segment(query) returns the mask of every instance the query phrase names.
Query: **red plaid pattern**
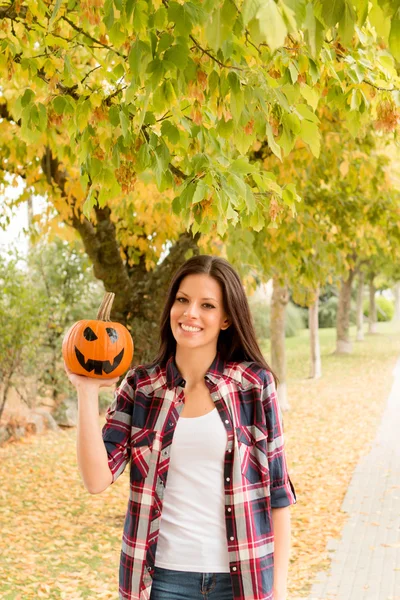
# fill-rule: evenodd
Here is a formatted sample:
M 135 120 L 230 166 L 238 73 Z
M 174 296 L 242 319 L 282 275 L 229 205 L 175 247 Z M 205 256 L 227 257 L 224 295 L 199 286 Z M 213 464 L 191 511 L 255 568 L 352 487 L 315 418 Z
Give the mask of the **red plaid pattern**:
M 272 600 L 273 576 L 273 537 L 271 508 L 287 506 L 296 503 L 296 494 L 288 474 L 284 448 L 282 417 L 271 373 L 249 362 L 225 363 L 217 355 L 204 379 L 228 434 L 224 468 L 226 533 L 234 600 Z M 119 578 L 119 600 L 149 600 L 150 596 L 159 528 L 169 464 L 170 451 L 176 424 L 183 406 L 185 383 L 172 357 L 165 367 L 138 367 L 128 372 L 107 412 L 102 434 L 114 483 L 130 462 L 130 493 L 123 534 Z

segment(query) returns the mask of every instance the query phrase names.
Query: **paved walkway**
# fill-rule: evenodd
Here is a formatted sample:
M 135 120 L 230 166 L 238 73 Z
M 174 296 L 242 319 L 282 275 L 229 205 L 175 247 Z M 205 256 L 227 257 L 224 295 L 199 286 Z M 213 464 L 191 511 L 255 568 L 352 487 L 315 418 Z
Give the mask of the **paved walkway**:
M 328 545 L 332 561 L 330 570 L 319 573 L 307 600 L 400 600 L 400 360 L 393 373 L 395 378 L 385 411 L 371 452 L 361 459 L 355 470 L 342 505 L 342 510 L 350 514 L 339 540 L 332 540 Z

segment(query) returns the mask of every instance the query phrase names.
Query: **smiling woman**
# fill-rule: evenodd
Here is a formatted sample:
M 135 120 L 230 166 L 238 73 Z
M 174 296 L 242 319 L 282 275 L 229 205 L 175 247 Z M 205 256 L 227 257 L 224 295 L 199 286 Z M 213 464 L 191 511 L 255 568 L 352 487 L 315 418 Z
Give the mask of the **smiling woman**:
M 130 333 L 122 324 L 115 322 L 110 322 L 110 312 L 114 297 L 114 293 L 106 293 L 100 306 L 96 320 L 82 320 L 75 323 L 65 335 L 62 347 L 63 357 L 68 368 L 75 374 L 98 378 L 112 378 L 124 374 L 131 364 L 133 355 L 133 343 Z

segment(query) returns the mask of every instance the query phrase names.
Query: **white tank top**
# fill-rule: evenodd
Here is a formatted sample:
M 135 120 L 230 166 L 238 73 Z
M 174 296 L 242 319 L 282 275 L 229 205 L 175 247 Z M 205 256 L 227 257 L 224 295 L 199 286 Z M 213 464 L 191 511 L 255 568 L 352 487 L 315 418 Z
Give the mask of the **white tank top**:
M 170 462 L 164 498 L 155 562 L 156 566 L 173 570 L 199 572 L 229 572 L 229 566 L 224 509 L 225 505 L 223 475 L 227 438 L 227 433 L 216 408 L 200 417 L 178 419 L 171 448 Z

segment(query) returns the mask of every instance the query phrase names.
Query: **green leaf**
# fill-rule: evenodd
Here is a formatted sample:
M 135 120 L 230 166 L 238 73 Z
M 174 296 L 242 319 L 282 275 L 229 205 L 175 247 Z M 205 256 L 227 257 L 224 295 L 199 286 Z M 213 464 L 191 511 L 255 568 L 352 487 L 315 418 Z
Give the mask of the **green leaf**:
M 255 169 L 254 165 L 252 165 L 248 162 L 247 158 L 237 158 L 236 160 L 231 163 L 230 168 L 229 170 L 233 173 L 237 174 L 238 175 L 246 175 L 253 172 Z
M 247 26 L 250 21 L 255 18 L 259 10 L 263 4 L 263 0 L 244 0 L 241 13 L 244 25 Z
M 267 121 L 266 126 L 266 133 L 267 137 L 268 145 L 273 153 L 282 161 L 281 148 L 277 143 L 274 138 L 271 126 Z
M 66 99 L 62 96 L 57 96 L 53 101 L 53 107 L 56 114 L 60 115 L 64 114 L 67 103 Z
M 188 8 L 187 4 L 181 5 L 177 2 L 173 1 L 168 4 L 168 19 L 174 23 L 175 23 L 175 30 L 177 34 L 187 37 L 191 31 L 193 26 L 193 12 Z
M 124 112 L 122 109 L 119 113 L 119 119 L 122 131 L 124 138 L 126 138 L 128 134 L 130 126 L 130 122 L 129 119 Z
M 368 16 L 370 23 L 375 27 L 377 34 L 386 40 L 388 40 L 390 34 L 391 28 L 391 19 L 386 15 L 377 2 L 373 4 Z
M 37 105 L 39 117 L 39 130 L 43 132 L 46 131 L 47 127 L 47 112 L 46 108 L 43 104 L 39 102 Z
M 315 15 L 323 21 L 327 27 L 333 27 L 342 19 L 345 8 L 345 0 L 317 0 L 314 7 Z
M 176 126 L 171 123 L 170 121 L 166 120 L 162 122 L 161 128 L 161 132 L 163 136 L 167 137 L 168 140 L 173 144 L 177 144 L 179 141 L 180 137 L 180 133 Z
M 299 104 L 296 108 L 297 112 L 304 118 L 310 121 L 318 124 L 320 122 L 317 116 L 304 104 Z
M 315 58 L 318 56 L 323 42 L 323 27 L 319 20 L 315 17 L 312 3 L 308 3 L 306 9 L 305 30 L 307 42 L 311 51 L 311 55 Z
M 137 163 L 138 169 L 139 171 L 143 171 L 148 167 L 150 166 L 151 162 L 151 158 L 149 146 L 147 143 L 143 143 L 140 148 L 137 157 Z
M 161 60 L 157 58 L 149 63 L 147 67 L 146 72 L 151 74 L 151 79 L 152 89 L 155 90 L 164 74 L 164 68 Z
M 210 21 L 206 30 L 206 34 L 207 40 L 212 49 L 216 51 L 220 49 L 223 41 L 222 34 L 221 9 L 218 4 L 211 16 Z
M 83 205 L 83 213 L 85 217 L 89 220 L 90 218 L 91 212 L 94 206 L 97 204 L 97 200 L 94 191 L 93 187 L 91 187 L 89 191 L 89 193 Z
M 389 43 L 390 49 L 395 59 L 400 62 L 400 7 L 396 13 L 394 17 L 392 18 L 390 31 L 389 38 Z
M 265 0 L 258 11 L 256 17 L 259 22 L 260 33 L 263 34 L 267 43 L 272 51 L 284 45 L 286 34 L 287 36 L 287 27 L 277 5 L 274 0 Z
M 104 7 L 104 13 L 105 15 L 103 19 L 103 22 L 109 31 L 112 27 L 114 23 L 114 11 L 113 2 L 111 1 L 106 3 Z
M 56 0 L 53 11 L 49 20 L 49 26 L 51 26 L 56 18 L 60 8 L 63 2 L 63 0 Z
M 363 26 L 368 15 L 368 6 L 369 0 L 355 0 L 355 3 L 358 16 L 357 19 L 357 23 L 359 27 Z
M 28 106 L 33 100 L 35 97 L 35 93 L 29 88 L 27 88 L 21 98 L 21 106 L 24 107 Z
M 320 152 L 320 133 L 317 125 L 307 120 L 303 120 L 301 123 L 301 127 L 300 136 L 304 142 L 308 144 L 310 148 L 313 155 L 318 159 Z
M 167 10 L 164 6 L 160 6 L 160 7 L 156 12 L 154 16 L 154 23 L 156 28 L 160 30 L 164 29 L 167 23 L 168 13 L 167 15 Z
M 345 0 L 345 4 L 344 11 L 342 17 L 339 22 L 339 34 L 344 45 L 350 44 L 354 33 L 354 29 L 356 22 L 356 15 L 354 10 L 348 0 Z
M 181 205 L 180 196 L 177 196 L 173 199 L 172 204 L 172 210 L 174 214 L 179 216 L 181 213 Z
M 125 42 L 126 38 L 126 34 L 122 29 L 121 31 L 121 26 L 119 21 L 116 21 L 112 27 L 108 32 L 108 35 L 112 44 L 118 48 Z
M 223 116 L 218 122 L 216 129 L 218 134 L 222 137 L 226 139 L 229 139 L 233 132 L 234 124 L 233 120 L 231 119 L 227 120 L 226 122 Z
M 133 23 L 134 31 L 138 33 L 139 32 L 145 31 L 148 23 L 148 18 L 147 14 L 148 10 L 148 3 L 144 0 L 137 0 L 134 6 L 133 19 Z
M 307 102 L 313 109 L 315 111 L 317 108 L 320 97 L 320 95 L 316 88 L 311 87 L 306 84 L 301 84 L 300 87 L 300 93 Z
M 164 60 L 168 61 L 175 65 L 178 69 L 184 69 L 187 65 L 188 61 L 189 53 L 188 47 L 182 44 L 176 44 L 171 47 L 167 50 L 164 55 Z
M 291 61 L 289 64 L 289 69 L 292 82 L 294 84 L 296 83 L 298 79 L 299 73 L 298 69 L 294 62 Z
M 204 198 L 206 194 L 208 187 L 205 183 L 203 179 L 199 179 L 197 183 L 195 192 L 194 193 L 192 201 L 192 204 L 196 204 L 202 201 Z

